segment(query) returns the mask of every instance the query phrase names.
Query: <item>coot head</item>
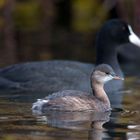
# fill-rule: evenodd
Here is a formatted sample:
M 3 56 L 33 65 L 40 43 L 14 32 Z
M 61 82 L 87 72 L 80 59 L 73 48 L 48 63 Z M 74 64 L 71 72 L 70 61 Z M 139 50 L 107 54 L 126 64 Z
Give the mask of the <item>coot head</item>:
M 123 74 L 120 68 L 117 58 L 117 50 L 121 45 L 121 48 L 124 44 L 129 43 L 131 43 L 140 47 L 140 40 L 132 30 L 131 26 L 125 22 L 117 19 L 113 19 L 105 23 L 101 29 L 98 33 L 96 41 L 96 65 L 103 64 L 101 63 L 109 64 L 119 76 L 123 76 Z
M 112 19 L 114 20 L 110 20 L 110 21 L 105 23 L 103 27 L 101 29 L 98 36 L 97 43 L 99 38 L 100 41 L 101 39 L 102 41 L 100 42 L 99 40 L 99 44 L 100 43 L 106 41 L 104 42 L 108 42 L 108 45 L 113 44 L 114 44 L 114 48 L 117 45 L 121 45 L 126 43 L 130 43 L 129 42 L 134 44 L 138 46 L 140 46 L 140 40 L 133 31 L 130 25 L 123 21 L 116 19 Z

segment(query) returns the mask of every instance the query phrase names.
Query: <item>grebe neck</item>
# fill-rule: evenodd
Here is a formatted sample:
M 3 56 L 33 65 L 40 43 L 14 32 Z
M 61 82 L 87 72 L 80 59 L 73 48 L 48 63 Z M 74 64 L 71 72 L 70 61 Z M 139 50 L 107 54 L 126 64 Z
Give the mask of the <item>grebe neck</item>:
M 93 94 L 96 98 L 105 104 L 107 104 L 110 108 L 110 102 L 108 97 L 104 89 L 104 84 L 96 82 L 97 81 L 94 81 L 90 84 L 92 84 L 91 87 L 92 85 Z

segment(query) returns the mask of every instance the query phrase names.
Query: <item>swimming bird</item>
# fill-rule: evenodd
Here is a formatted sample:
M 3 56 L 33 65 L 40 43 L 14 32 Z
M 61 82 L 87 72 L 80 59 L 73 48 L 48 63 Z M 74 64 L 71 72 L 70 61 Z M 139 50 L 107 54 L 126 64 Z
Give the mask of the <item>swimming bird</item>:
M 106 22 L 100 30 L 97 35 L 96 44 L 96 64 L 91 64 L 74 61 L 55 60 L 49 61 L 36 62 L 32 62 L 17 64 L 0 69 L 0 85 L 1 91 L 8 90 L 8 92 L 23 91 L 43 92 L 45 92 L 47 95 L 60 90 L 72 89 L 75 90 L 81 90 L 89 93 L 92 91 L 90 85 L 90 75 L 95 65 L 105 63 L 110 65 L 114 70 L 117 75 L 123 77 L 123 73 L 119 65 L 117 58 L 117 49 L 124 44 L 130 42 L 140 47 L 140 40 L 132 30 L 131 26 L 127 24 L 123 21 L 118 19 L 114 19 Z M 114 81 L 114 80 L 105 85 L 105 90 L 108 93 L 116 91 L 123 87 L 123 82 L 119 81 Z M 109 94 L 109 98 L 115 102 L 114 100 L 121 100 L 117 94 L 117 99 L 113 94 Z
M 91 75 L 91 87 L 93 91 L 93 94 L 91 95 L 82 91 L 72 90 L 65 90 L 54 93 L 53 94 L 48 96 L 43 99 L 38 99 L 38 101 L 34 103 L 33 102 L 32 110 L 35 111 L 45 112 L 46 111 L 58 111 L 56 110 L 63 111 L 88 111 L 86 110 L 101 112 L 110 111 L 111 109 L 111 107 L 109 99 L 103 87 L 105 83 L 113 79 L 118 80 L 122 80 L 124 79 L 116 75 L 112 68 L 108 65 L 106 64 L 103 64 L 96 66 Z

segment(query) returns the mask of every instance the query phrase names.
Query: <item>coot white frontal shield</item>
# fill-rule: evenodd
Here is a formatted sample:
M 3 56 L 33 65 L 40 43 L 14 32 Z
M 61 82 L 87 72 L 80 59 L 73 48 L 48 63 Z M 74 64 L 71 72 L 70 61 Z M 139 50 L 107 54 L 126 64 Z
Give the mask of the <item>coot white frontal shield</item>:
M 130 42 L 135 45 L 139 47 L 140 47 L 140 39 L 133 31 L 130 25 L 128 25 L 128 28 L 130 32 L 129 39 Z

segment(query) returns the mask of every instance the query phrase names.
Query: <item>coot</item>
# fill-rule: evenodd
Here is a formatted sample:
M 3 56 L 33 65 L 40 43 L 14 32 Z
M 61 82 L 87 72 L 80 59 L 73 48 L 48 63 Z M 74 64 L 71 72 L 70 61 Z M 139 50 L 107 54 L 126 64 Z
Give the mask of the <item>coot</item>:
M 42 93 L 40 92 L 45 92 L 47 95 L 60 90 L 64 90 L 68 89 L 75 90 L 81 90 L 89 93 L 92 91 L 90 85 L 90 75 L 95 65 L 94 64 L 90 64 L 73 61 L 53 60 L 55 61 L 32 62 L 20 64 L 9 66 L 0 70 L 0 85 L 1 91 L 8 90 L 8 92 L 22 91 L 37 92 Z M 116 74 L 123 77 L 123 74 L 120 68 L 117 58 L 117 49 L 124 44 L 130 42 L 136 45 L 140 46 L 140 41 L 138 37 L 134 34 L 130 26 L 124 22 L 118 19 L 113 19 L 105 23 L 99 32 L 97 36 L 96 47 L 97 53 L 96 60 L 96 64 L 106 63 L 110 65 L 114 70 Z M 123 87 L 123 82 L 119 81 L 115 81 L 113 80 L 105 85 L 105 92 L 110 93 L 118 90 Z M 108 94 L 112 102 L 118 101 L 120 102 L 122 95 Z

